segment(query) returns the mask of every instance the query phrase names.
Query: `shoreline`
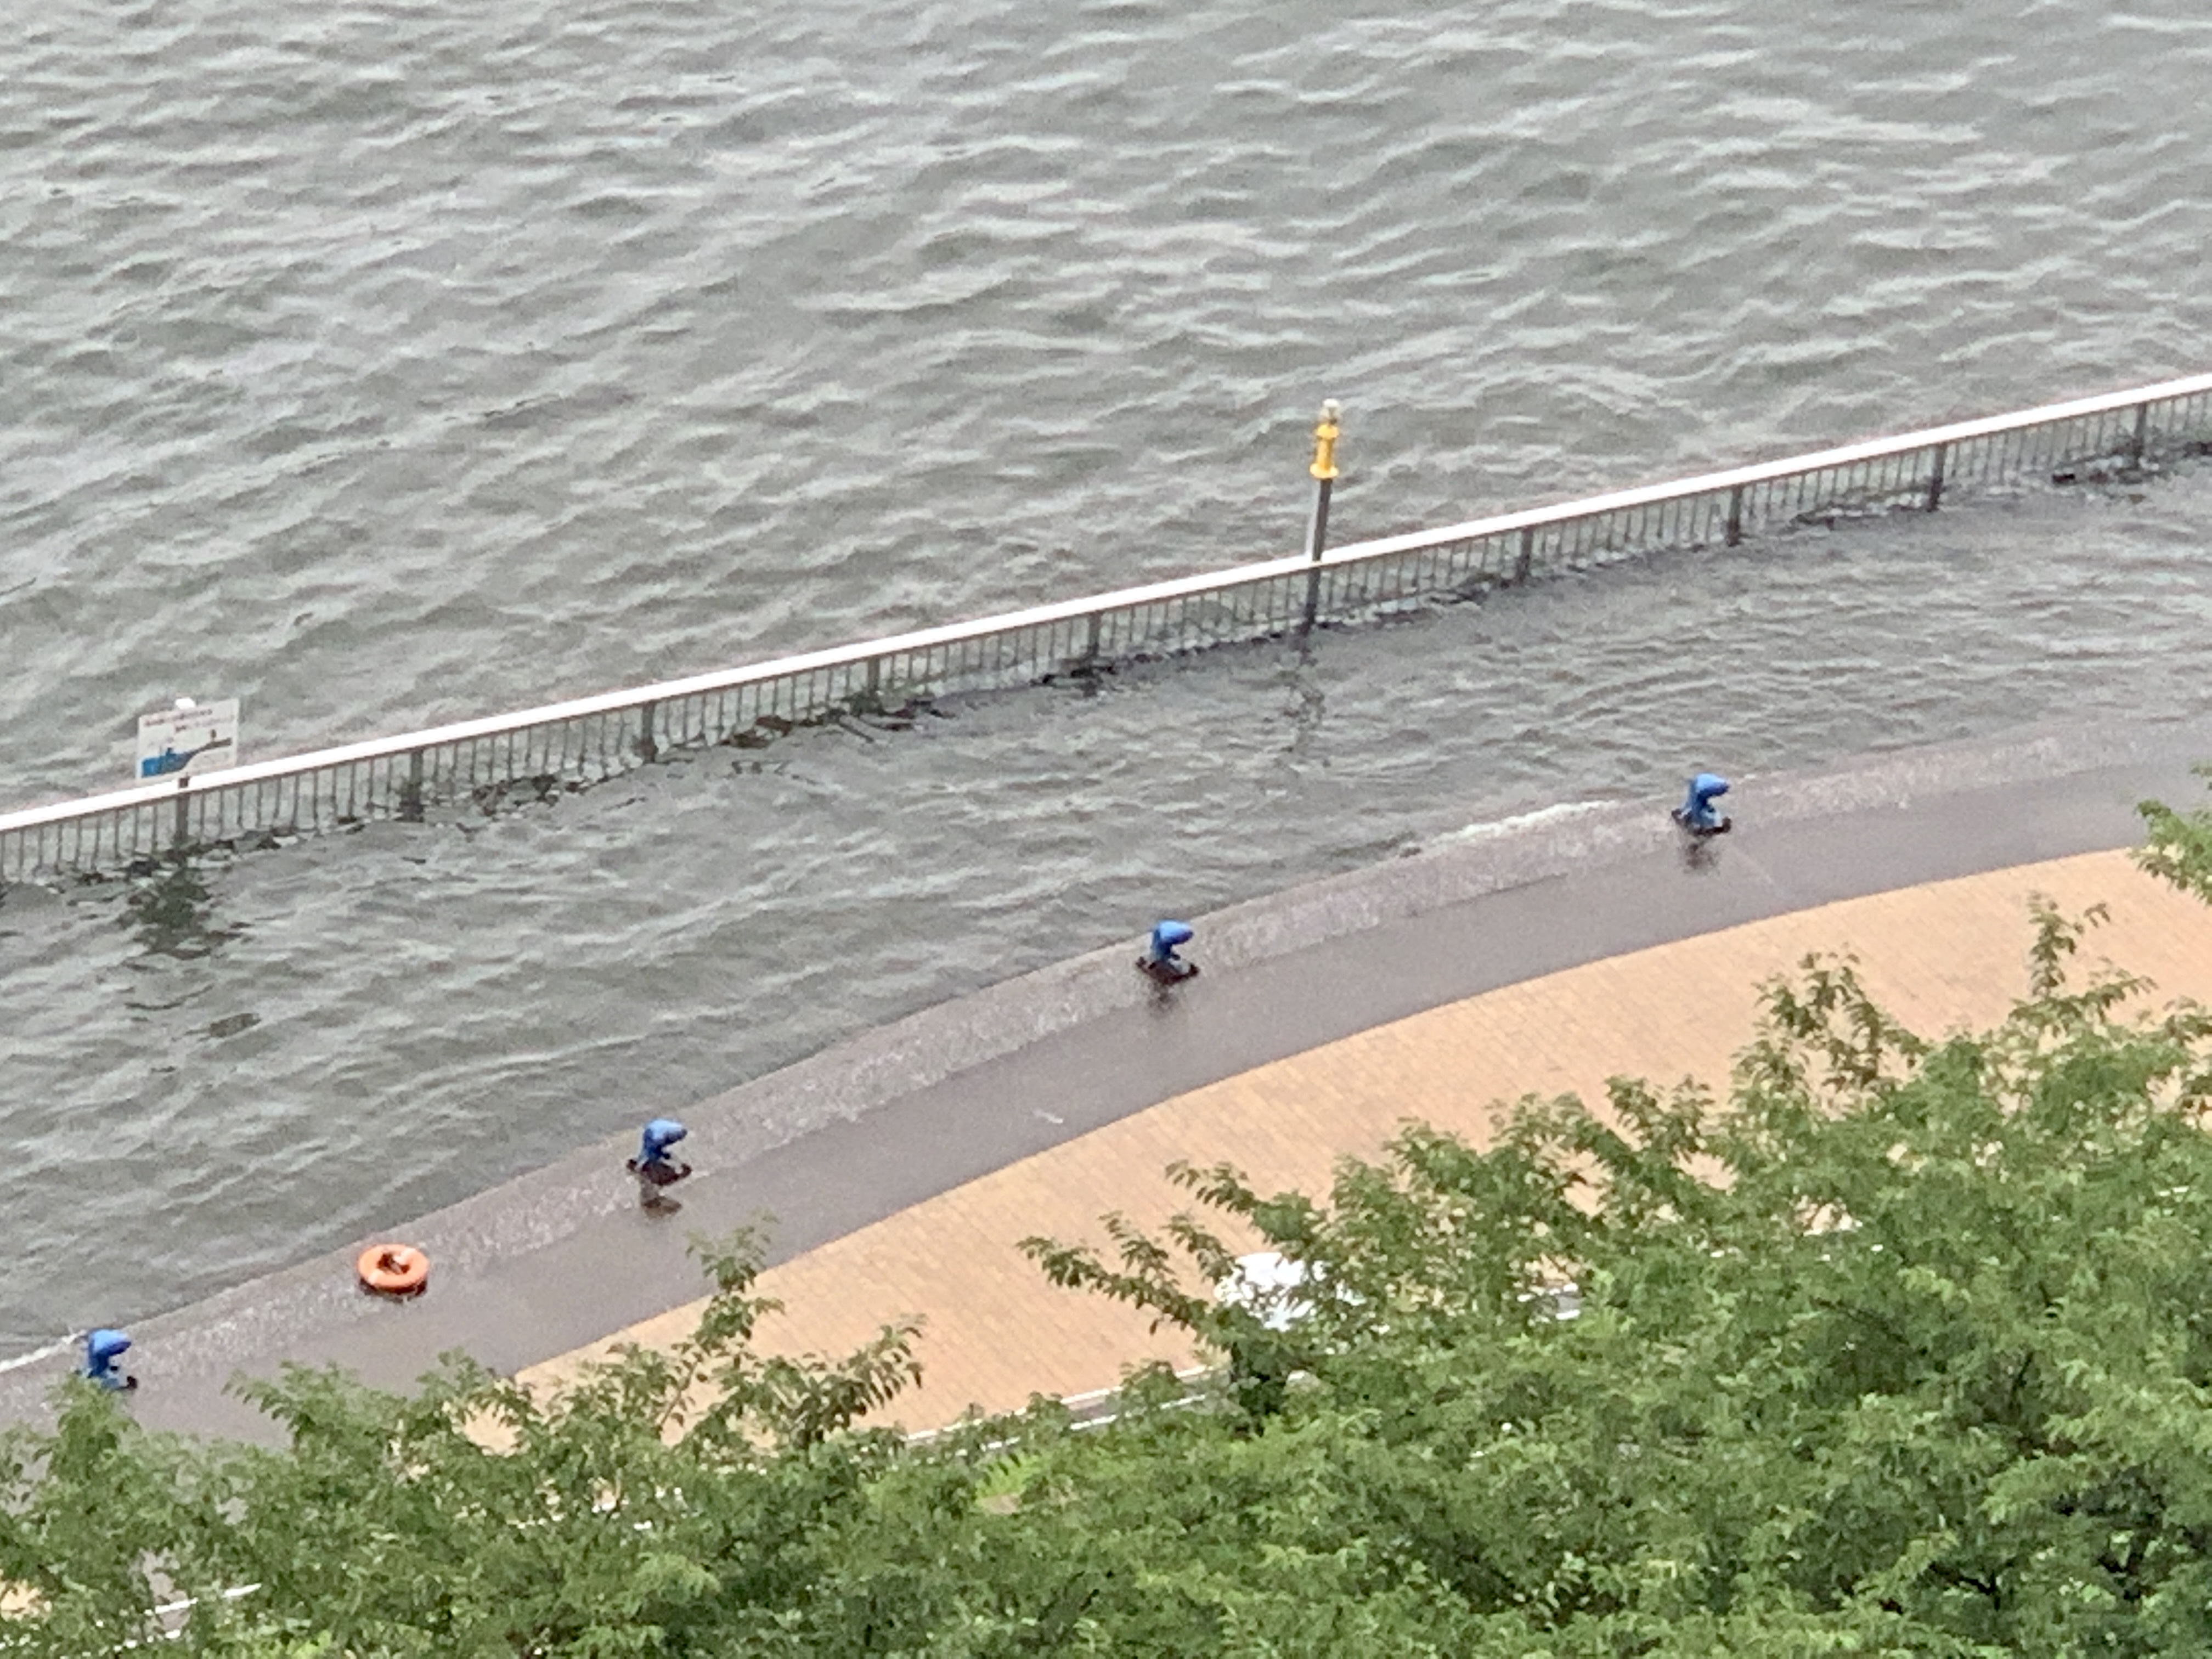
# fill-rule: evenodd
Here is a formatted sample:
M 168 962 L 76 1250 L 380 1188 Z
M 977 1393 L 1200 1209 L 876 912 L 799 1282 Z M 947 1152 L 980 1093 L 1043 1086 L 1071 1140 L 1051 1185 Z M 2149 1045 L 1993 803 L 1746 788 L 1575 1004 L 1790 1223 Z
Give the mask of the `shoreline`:
M 674 1221 L 642 1215 L 623 1164 L 631 1137 L 601 1142 L 384 1234 L 426 1248 L 434 1261 L 430 1293 L 410 1304 L 374 1302 L 354 1288 L 351 1244 L 133 1326 L 137 1414 L 149 1425 L 266 1437 L 266 1425 L 224 1391 L 234 1372 L 266 1373 L 284 1359 L 342 1364 L 383 1387 L 410 1382 L 442 1352 L 459 1347 L 500 1371 L 517 1371 L 695 1300 L 700 1290 L 684 1239 L 774 1212 L 769 1263 L 778 1265 L 993 1171 L 1240 1072 L 1462 998 L 1603 958 L 1822 903 L 2136 842 L 2136 800 L 2154 793 L 2180 807 L 2201 798 L 2191 766 L 2212 753 L 2212 722 L 2172 721 L 2112 732 L 2045 727 L 2004 738 L 1874 756 L 1817 772 L 1737 779 L 1737 831 L 1687 861 L 1662 802 L 1563 805 L 1458 831 L 1407 856 L 1194 917 L 1204 977 L 1163 999 L 1130 969 L 1137 937 L 916 1012 L 684 1110 L 695 1172 Z M 73 1347 L 0 1369 L 0 1420 L 41 1418 L 46 1390 L 76 1358 Z M 1053 1111 L 1007 1109 L 1023 1099 L 1050 1099 Z

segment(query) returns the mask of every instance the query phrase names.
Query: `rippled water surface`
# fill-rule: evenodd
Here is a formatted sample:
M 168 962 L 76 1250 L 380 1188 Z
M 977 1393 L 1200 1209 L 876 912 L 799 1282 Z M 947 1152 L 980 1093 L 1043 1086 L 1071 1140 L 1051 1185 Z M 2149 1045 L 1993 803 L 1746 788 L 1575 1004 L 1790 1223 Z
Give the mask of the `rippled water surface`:
M 1303 524 L 1302 429 L 1322 394 L 1348 405 L 1340 540 L 2209 366 L 2212 19 L 2184 0 L 2130 9 L 1869 3 L 1779 13 L 1741 0 L 1403 8 L 1141 3 L 343 5 L 184 0 L 122 9 L 62 0 L 25 14 L 0 50 L 0 807 L 122 782 L 132 716 L 180 691 L 244 696 L 249 751 L 264 755 L 1289 550 Z M 2044 493 L 1559 581 L 1403 624 L 944 708 L 908 730 L 854 723 L 740 757 L 721 751 L 477 826 L 389 826 L 156 882 L 0 896 L 0 1139 L 9 1149 L 0 1352 L 162 1307 L 392 1221 L 906 1010 L 1128 932 L 1547 801 L 1670 789 L 1686 759 L 1756 771 L 2065 715 L 2201 713 L 2212 481 L 2188 472 L 2130 491 Z

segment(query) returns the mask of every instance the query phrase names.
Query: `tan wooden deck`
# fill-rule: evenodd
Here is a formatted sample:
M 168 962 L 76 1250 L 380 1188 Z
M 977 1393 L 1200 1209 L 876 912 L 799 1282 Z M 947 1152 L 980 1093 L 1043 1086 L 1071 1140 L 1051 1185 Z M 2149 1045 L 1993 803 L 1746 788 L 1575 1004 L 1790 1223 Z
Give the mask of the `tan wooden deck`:
M 1237 1163 L 1265 1189 L 1324 1190 L 1337 1157 L 1374 1152 L 1403 1120 L 1417 1117 L 1483 1141 L 1494 1103 L 1533 1092 L 1601 1097 L 1607 1078 L 1629 1073 L 1665 1085 L 1689 1077 L 1724 1087 L 1731 1057 L 1752 1035 L 1758 985 L 1815 951 L 1852 951 L 1872 993 L 1921 1034 L 1995 1022 L 2025 988 L 2029 895 L 2045 893 L 2069 912 L 2108 902 L 2112 920 L 2085 945 L 2077 972 L 2105 958 L 2155 981 L 2159 998 L 2212 1001 L 2212 911 L 2142 875 L 2117 851 L 2086 855 L 1836 903 L 1598 962 L 1495 991 L 1370 1030 L 1201 1088 L 926 1201 L 768 1272 L 762 1287 L 787 1305 L 763 1330 L 764 1346 L 787 1352 L 842 1352 L 896 1317 L 921 1315 L 924 1384 L 890 1413 L 910 1429 L 939 1425 L 973 1406 L 1017 1407 L 1033 1393 L 1073 1394 L 1113 1385 L 1125 1367 L 1154 1356 L 1188 1364 L 1192 1357 L 1127 1309 L 1052 1287 L 1013 1246 L 1028 1234 L 1097 1239 L 1098 1214 L 1117 1208 L 1144 1222 L 1164 1218 L 1187 1200 L 1160 1173 L 1171 1160 Z M 696 1304 L 530 1369 L 524 1378 L 550 1386 L 616 1341 L 668 1342 L 690 1329 Z M 1020 1099 L 1006 1109 L 1024 1113 L 1052 1103 Z

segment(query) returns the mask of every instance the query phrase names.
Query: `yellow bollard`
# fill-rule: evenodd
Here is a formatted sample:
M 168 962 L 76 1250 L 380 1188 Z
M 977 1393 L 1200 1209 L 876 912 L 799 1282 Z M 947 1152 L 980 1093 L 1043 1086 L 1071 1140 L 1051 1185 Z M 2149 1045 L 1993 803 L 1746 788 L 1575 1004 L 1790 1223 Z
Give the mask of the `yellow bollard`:
M 1338 422 L 1340 411 L 1339 404 L 1331 398 L 1322 404 L 1319 423 L 1314 428 L 1315 455 L 1310 468 L 1310 476 L 1318 481 L 1332 481 L 1339 475 L 1335 462 L 1335 449 L 1340 431 Z
M 1307 556 L 1312 568 L 1309 573 L 1304 611 L 1303 629 L 1310 631 L 1316 621 L 1321 594 L 1321 564 L 1324 548 L 1332 485 L 1338 474 L 1336 447 L 1340 434 L 1339 404 L 1333 398 L 1322 403 L 1319 422 L 1314 428 L 1314 457 L 1308 471 L 1316 483 L 1307 538 Z

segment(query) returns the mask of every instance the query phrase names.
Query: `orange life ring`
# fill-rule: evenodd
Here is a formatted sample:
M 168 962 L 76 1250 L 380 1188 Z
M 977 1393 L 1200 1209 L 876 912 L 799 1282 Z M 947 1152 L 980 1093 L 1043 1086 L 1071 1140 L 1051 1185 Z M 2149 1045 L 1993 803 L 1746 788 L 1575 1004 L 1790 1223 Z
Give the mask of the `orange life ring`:
M 425 1288 L 429 1270 L 428 1258 L 422 1250 L 404 1244 L 374 1244 L 360 1255 L 356 1267 L 363 1288 L 384 1296 L 405 1297 L 417 1294 Z

